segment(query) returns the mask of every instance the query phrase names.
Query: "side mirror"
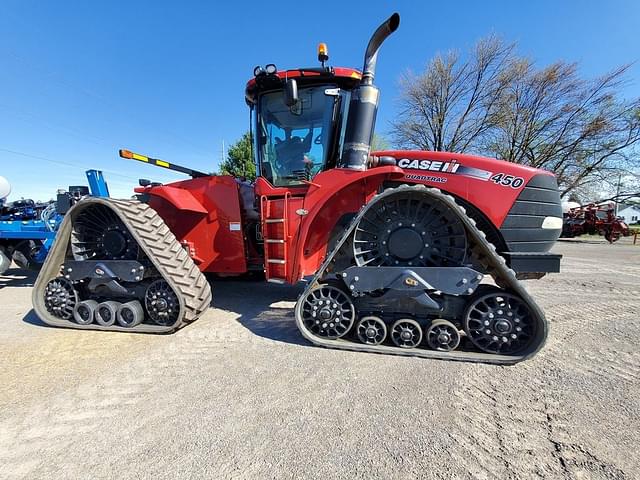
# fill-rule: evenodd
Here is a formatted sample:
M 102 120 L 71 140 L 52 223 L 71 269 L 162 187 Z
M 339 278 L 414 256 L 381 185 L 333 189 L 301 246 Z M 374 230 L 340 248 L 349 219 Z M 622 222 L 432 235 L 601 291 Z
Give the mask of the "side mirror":
M 287 79 L 285 86 L 285 102 L 286 106 L 291 107 L 295 106 L 299 102 L 298 96 L 298 92 L 297 81 L 294 79 Z

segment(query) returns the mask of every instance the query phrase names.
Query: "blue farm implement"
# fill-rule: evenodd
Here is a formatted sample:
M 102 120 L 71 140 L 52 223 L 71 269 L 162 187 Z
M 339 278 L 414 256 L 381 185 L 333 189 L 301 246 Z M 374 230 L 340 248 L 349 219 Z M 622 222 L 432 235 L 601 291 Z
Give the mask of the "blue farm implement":
M 4 215 L 0 221 L 0 275 L 4 274 L 13 261 L 19 268 L 39 270 L 54 242 L 58 228 L 62 221 L 64 215 L 70 207 L 86 196 L 101 197 L 109 197 L 108 188 L 101 171 L 87 169 L 86 174 L 89 186 L 70 186 L 68 191 L 58 191 L 57 200 L 44 207 L 36 218 L 24 219 L 26 212 L 22 210 L 17 214 L 13 213 Z

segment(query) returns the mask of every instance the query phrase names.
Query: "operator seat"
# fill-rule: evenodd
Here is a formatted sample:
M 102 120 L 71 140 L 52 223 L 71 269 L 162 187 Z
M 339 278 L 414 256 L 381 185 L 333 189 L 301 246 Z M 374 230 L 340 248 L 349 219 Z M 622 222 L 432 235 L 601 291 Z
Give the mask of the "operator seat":
M 241 205 L 248 220 L 257 220 L 260 218 L 260 214 L 256 207 L 255 190 L 255 186 L 246 180 L 236 179 L 238 186 Z

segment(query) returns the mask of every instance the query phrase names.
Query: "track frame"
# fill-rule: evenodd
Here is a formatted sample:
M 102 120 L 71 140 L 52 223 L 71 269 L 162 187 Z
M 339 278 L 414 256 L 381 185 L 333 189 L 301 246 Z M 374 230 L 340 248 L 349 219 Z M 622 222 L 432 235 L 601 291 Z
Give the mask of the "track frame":
M 344 350 L 438 359 L 502 365 L 512 365 L 531 358 L 538 353 L 545 344 L 549 328 L 544 313 L 516 277 L 516 273 L 508 267 L 504 258 L 497 253 L 496 247 L 487 240 L 485 233 L 478 229 L 474 220 L 467 216 L 465 209 L 456 203 L 454 198 L 438 189 L 430 188 L 423 185 L 402 185 L 387 189 L 373 197 L 359 212 L 353 219 L 331 252 L 327 254 L 321 266 L 309 282 L 297 301 L 295 308 L 296 325 L 304 337 L 315 345 Z M 533 343 L 530 348 L 517 355 L 507 355 L 460 351 L 442 352 L 434 350 L 414 349 L 403 349 L 386 345 L 367 345 L 343 338 L 332 340 L 315 335 L 305 327 L 302 317 L 301 304 L 308 292 L 328 278 L 324 276 L 332 261 L 340 249 L 351 236 L 359 222 L 375 203 L 398 192 L 418 192 L 443 202 L 459 217 L 465 228 L 472 253 L 476 260 L 480 262 L 497 285 L 507 293 L 511 293 L 520 297 L 530 310 L 532 315 L 539 326 Z

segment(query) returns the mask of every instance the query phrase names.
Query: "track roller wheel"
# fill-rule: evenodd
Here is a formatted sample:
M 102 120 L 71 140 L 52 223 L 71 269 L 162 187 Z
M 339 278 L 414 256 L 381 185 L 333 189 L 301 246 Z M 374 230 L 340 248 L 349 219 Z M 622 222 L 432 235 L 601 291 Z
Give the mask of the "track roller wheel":
M 138 300 L 134 300 L 120 305 L 117 312 L 117 321 L 121 326 L 129 328 L 133 327 L 143 322 L 144 318 L 144 311 L 142 306 Z
M 95 315 L 95 311 L 98 305 L 98 302 L 94 300 L 86 300 L 78 303 L 74 309 L 73 313 L 73 317 L 76 323 L 80 325 L 87 325 L 91 324 L 94 320 Z
M 418 346 L 422 339 L 422 330 L 419 324 L 415 320 L 409 319 L 399 319 L 392 325 L 391 334 L 392 341 L 395 345 L 402 348 L 414 348 Z
M 120 305 L 118 302 L 112 301 L 105 301 L 98 305 L 95 311 L 95 319 L 98 324 L 102 326 L 111 326 L 115 323 L 117 316 L 118 309 Z
M 56 317 L 68 320 L 72 319 L 75 306 L 77 302 L 77 294 L 71 282 L 63 277 L 58 277 L 48 282 L 45 288 L 44 294 L 45 304 L 47 311 Z
M 174 291 L 165 280 L 157 280 L 150 284 L 145 293 L 145 305 L 151 319 L 159 325 L 170 325 L 176 322 L 179 312 L 179 301 Z
M 362 343 L 370 345 L 378 345 L 382 343 L 386 337 L 387 333 L 387 327 L 383 320 L 375 316 L 366 316 L 359 321 L 356 328 L 357 337 Z
M 464 329 L 472 343 L 482 351 L 494 354 L 515 354 L 527 349 L 536 337 L 537 328 L 532 315 L 526 304 L 518 297 L 512 294 L 498 291 L 480 296 L 472 301 L 468 307 L 464 319 Z
M 446 320 L 435 320 L 428 329 L 426 333 L 426 339 L 429 347 L 434 350 L 448 352 L 456 349 L 460 342 L 460 335 L 458 330 L 453 323 Z
M 329 339 L 336 339 L 342 337 L 349 331 L 355 320 L 355 308 L 349 296 L 339 288 L 326 284 L 321 284 L 308 292 L 302 302 L 302 307 L 300 311 L 304 325 L 314 334 Z

